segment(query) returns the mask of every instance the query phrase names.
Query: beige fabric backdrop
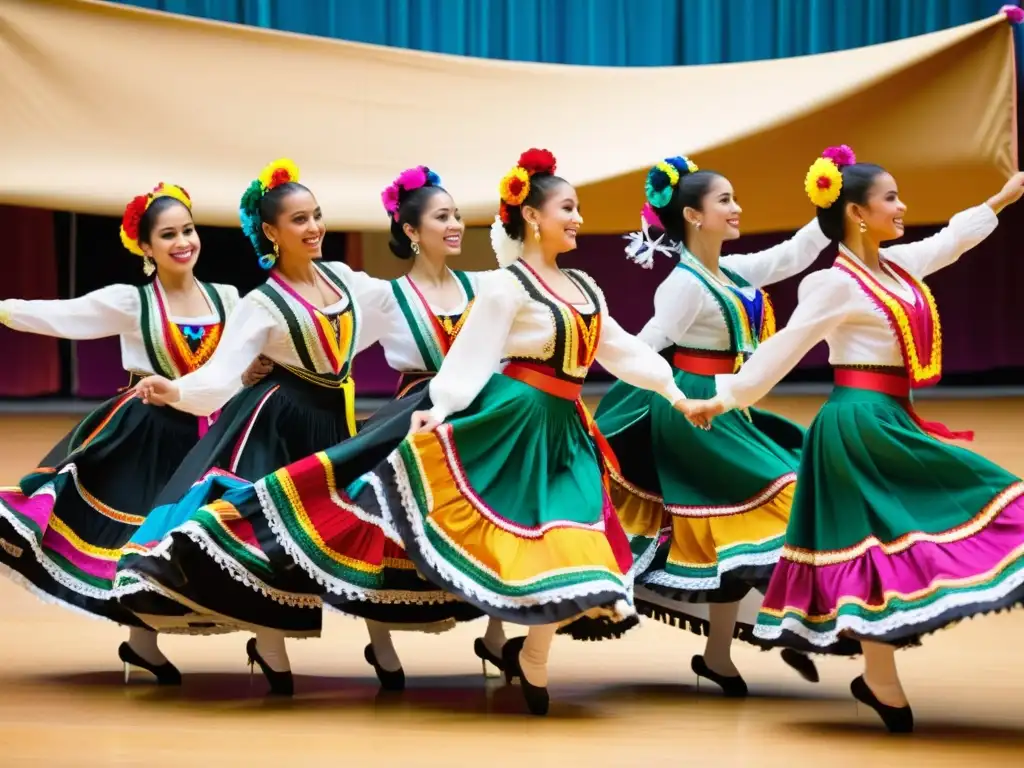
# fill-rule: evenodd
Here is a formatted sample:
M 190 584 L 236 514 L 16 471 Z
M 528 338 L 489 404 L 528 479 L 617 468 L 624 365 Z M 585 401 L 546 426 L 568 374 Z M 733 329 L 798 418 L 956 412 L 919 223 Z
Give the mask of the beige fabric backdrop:
M 666 154 L 683 153 L 730 176 L 745 207 L 745 231 L 792 229 L 803 224 L 812 213 L 801 187 L 808 162 L 827 144 L 850 143 L 862 157 L 888 166 L 910 205 L 909 223 L 936 222 L 988 195 L 1017 167 L 1012 33 L 1003 16 L 884 45 L 801 58 L 750 63 L 668 68 L 595 68 L 479 60 L 334 41 L 161 14 L 88 0 L 0 0 L 0 202 L 118 215 L 129 198 L 161 180 L 182 184 L 193 194 L 200 223 L 237 225 L 237 197 L 265 163 L 283 154 L 296 160 L 335 230 L 378 231 L 386 225 L 378 193 L 405 166 L 424 162 L 437 170 L 472 223 L 489 223 L 496 209 L 498 180 L 525 147 L 544 146 L 556 153 L 563 174 L 577 185 L 584 208 L 585 232 L 622 232 L 637 225 L 645 168 Z

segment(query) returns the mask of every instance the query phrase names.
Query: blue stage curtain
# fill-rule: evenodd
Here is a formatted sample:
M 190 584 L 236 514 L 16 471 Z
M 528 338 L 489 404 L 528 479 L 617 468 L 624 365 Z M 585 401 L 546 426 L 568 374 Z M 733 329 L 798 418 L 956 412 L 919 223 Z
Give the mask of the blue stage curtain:
M 499 59 L 602 66 L 664 66 L 746 61 L 804 55 L 881 43 L 967 23 L 994 14 L 1006 0 L 125 0 L 124 4 L 237 23 L 374 44 Z

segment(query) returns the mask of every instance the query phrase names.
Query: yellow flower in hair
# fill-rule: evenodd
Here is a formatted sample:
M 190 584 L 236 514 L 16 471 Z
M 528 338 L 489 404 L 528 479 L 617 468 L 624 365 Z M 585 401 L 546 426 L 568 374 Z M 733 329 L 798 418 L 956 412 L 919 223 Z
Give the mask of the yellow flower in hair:
M 300 177 L 298 167 L 289 159 L 285 158 L 281 158 L 267 165 L 259 174 L 258 178 L 264 190 L 272 189 L 284 183 L 291 182 L 298 182 Z
M 805 178 L 805 190 L 812 203 L 818 208 L 829 208 L 839 197 L 842 186 L 842 175 L 840 169 L 830 158 L 818 157 L 810 167 Z
M 530 189 L 530 177 L 526 169 L 516 166 L 503 177 L 499 185 L 500 198 L 506 205 L 519 206 L 525 201 Z
M 669 185 L 673 187 L 679 182 L 679 171 L 672 165 L 664 160 L 657 163 L 655 167 L 665 173 L 669 179 Z
M 176 185 L 171 184 L 161 183 L 153 192 L 151 196 L 153 200 L 160 197 L 172 197 L 182 203 L 190 210 L 192 209 L 192 201 L 186 190 Z

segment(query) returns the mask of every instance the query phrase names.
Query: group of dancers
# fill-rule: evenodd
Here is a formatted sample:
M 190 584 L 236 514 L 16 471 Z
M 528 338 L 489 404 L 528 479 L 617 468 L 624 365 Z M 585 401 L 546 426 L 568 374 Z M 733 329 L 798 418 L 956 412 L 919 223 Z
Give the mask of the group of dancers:
M 0 489 L 0 561 L 9 576 L 46 599 L 131 628 L 118 653 L 126 668 L 146 669 L 160 684 L 181 684 L 181 673 L 158 647 L 159 633 L 250 632 L 246 653 L 277 696 L 294 693 L 285 639 L 319 636 L 324 606 L 363 619 L 370 639 L 363 654 L 385 690 L 403 690 L 406 673 L 392 641 L 392 631 L 441 632 L 465 620 L 488 619 L 472 653 L 519 684 L 530 713 L 548 713 L 548 654 L 556 633 L 580 640 L 613 640 L 638 625 L 640 613 L 707 636 L 691 668 L 733 697 L 748 694 L 730 653 L 734 639 L 781 651 L 786 663 L 811 683 L 819 679 L 811 654 L 864 655 L 864 672 L 851 683 L 852 696 L 874 709 L 890 732 L 911 732 L 914 719 L 897 674 L 894 651 L 960 619 L 1024 602 L 1024 482 L 978 455 L 939 439 L 970 438 L 918 418 L 911 393 L 941 376 L 941 333 L 936 305 L 922 278 L 952 263 L 996 229 L 998 212 L 1024 195 L 1024 174 L 1016 174 L 988 201 L 955 215 L 941 232 L 913 244 L 879 247 L 902 236 L 905 208 L 892 175 L 843 146 L 829 148 L 811 165 L 804 184 L 817 215 L 788 241 L 760 253 L 721 256 L 722 244 L 740 236 L 740 207 L 728 178 L 682 157 L 665 158 L 649 170 L 640 232 L 628 236 L 627 258 L 648 267 L 659 253 L 678 262 L 655 295 L 653 317 L 636 337 L 610 317 L 602 290 L 585 272 L 558 267 L 558 256 L 574 250 L 583 221 L 576 192 L 547 150 L 529 149 L 501 180 L 499 213 L 490 231 L 499 269 L 467 274 L 448 265 L 461 252 L 464 227 L 456 202 L 429 167 L 405 169 L 382 194 L 393 254 L 411 265 L 404 276 L 389 282 L 320 258 L 325 226 L 318 202 L 286 158 L 268 165 L 240 198 L 240 223 L 269 277 L 249 294 L 194 279 L 200 244 L 186 190 L 164 183 L 127 205 L 120 238 L 154 279 L 140 287 L 113 285 L 69 301 L 0 301 L 0 321 L 12 329 L 74 340 L 119 335 L 130 387 L 89 414 L 17 487 Z M 809 430 L 753 406 L 823 338 L 828 344 L 836 385 Z M 376 342 L 401 378 L 395 398 L 363 422 L 356 421 L 352 360 Z M 835 263 L 804 278 L 794 316 L 778 333 L 766 286 L 804 272 L 832 244 L 839 246 Z M 582 384 L 595 361 L 618 379 L 592 416 L 581 398 Z M 527 634 L 506 639 L 505 624 L 526 625 Z

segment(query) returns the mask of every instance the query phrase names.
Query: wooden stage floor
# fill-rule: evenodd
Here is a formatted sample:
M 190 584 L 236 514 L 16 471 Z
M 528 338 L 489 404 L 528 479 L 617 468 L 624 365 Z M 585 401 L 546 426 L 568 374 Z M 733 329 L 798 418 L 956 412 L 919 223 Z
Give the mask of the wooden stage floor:
M 169 637 L 161 645 L 186 676 L 182 689 L 162 690 L 136 679 L 124 687 L 115 649 L 127 631 L 47 605 L 0 576 L 0 766 L 329 766 L 554 766 L 687 766 L 771 768 L 792 764 L 842 766 L 961 766 L 970 761 L 989 766 L 1024 764 L 1024 611 L 979 618 L 928 638 L 923 647 L 898 654 L 905 685 L 915 708 L 920 731 L 907 739 L 886 737 L 873 713 L 856 707 L 846 687 L 859 672 L 858 661 L 821 659 L 822 683 L 810 686 L 787 669 L 775 653 L 762 653 L 737 644 L 735 658 L 753 690 L 750 700 L 724 701 L 710 685 L 697 690 L 688 659 L 702 648 L 702 639 L 649 621 L 616 643 L 586 644 L 558 638 L 551 655 L 553 707 L 547 720 L 524 716 L 518 690 L 483 681 L 471 647 L 482 621 L 437 636 L 400 634 L 395 639 L 410 683 L 407 692 L 391 699 L 379 697 L 375 676 L 362 659 L 366 631 L 355 621 L 331 614 L 321 639 L 291 643 L 298 696 L 285 703 L 265 701 L 261 677 L 250 683 L 244 661 L 244 634 L 205 638 Z M 1024 421 L 1024 400 L 923 402 L 923 415 L 978 432 L 976 450 L 1024 475 L 1024 451 L 1018 430 Z M 31 467 L 70 426 L 71 417 L 9 416 L 0 419 L 0 484 L 9 484 Z M 769 406 L 807 424 L 821 398 L 779 398 Z

